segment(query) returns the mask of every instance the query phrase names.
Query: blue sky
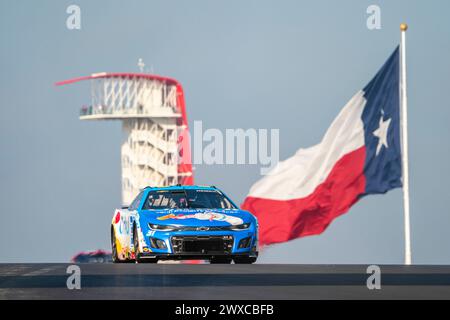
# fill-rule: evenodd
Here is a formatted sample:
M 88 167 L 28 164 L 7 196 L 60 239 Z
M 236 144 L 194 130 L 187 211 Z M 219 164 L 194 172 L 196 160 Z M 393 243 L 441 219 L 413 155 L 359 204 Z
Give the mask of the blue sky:
M 450 1 L 440 1 L 169 1 L 10 1 L 0 0 L 0 107 L 0 201 L 2 208 L 0 231 L 0 262 L 66 262 L 79 250 L 109 248 L 109 224 L 114 208 L 120 204 L 120 151 L 121 127 L 119 122 L 84 122 L 77 120 L 80 106 L 89 102 L 89 85 L 85 83 L 64 87 L 54 87 L 56 81 L 101 71 L 116 72 L 138 71 L 137 60 L 142 57 L 155 73 L 177 78 L 184 85 L 189 121 L 202 120 L 204 128 L 280 128 L 280 159 L 286 159 L 299 148 L 316 144 L 345 103 L 369 81 L 399 42 L 399 23 L 408 21 L 408 82 L 410 145 L 411 216 L 413 263 L 450 264 L 450 211 L 447 204 L 449 198 L 450 164 L 450 108 L 448 100 L 450 65 Z M 401 190 L 395 190 L 385 195 L 365 197 L 346 214 L 335 221 L 324 234 L 269 247 L 261 253 L 261 263 L 403 263 L 403 223 Z M 254 165 L 231 165 L 215 166 L 197 165 L 196 183 L 218 185 L 238 203 L 243 201 L 250 187 L 259 177 L 259 167 Z M 81 30 L 67 30 L 66 25 L 66 7 L 75 3 L 81 7 Z M 366 9 L 371 3 L 381 7 L 381 30 L 368 30 Z

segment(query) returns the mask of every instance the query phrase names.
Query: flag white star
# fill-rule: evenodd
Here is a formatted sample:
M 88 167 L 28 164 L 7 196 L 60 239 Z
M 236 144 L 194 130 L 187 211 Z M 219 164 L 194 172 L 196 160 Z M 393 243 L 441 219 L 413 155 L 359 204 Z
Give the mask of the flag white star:
M 387 137 L 389 126 L 391 122 L 391 118 L 384 121 L 383 118 L 383 112 L 379 122 L 379 128 L 374 131 L 373 134 L 375 136 L 379 139 L 376 151 L 376 156 L 378 156 L 378 155 L 381 150 L 382 146 L 388 147 Z

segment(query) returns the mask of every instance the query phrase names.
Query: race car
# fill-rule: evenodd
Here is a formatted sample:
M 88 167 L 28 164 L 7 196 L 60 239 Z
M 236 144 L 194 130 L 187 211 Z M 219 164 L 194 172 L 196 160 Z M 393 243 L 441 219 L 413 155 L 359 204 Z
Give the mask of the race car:
M 71 258 L 71 263 L 110 263 L 112 262 L 111 253 L 100 249 L 97 250 L 80 252 Z
M 257 220 L 251 213 L 241 210 L 220 190 L 213 186 L 185 186 L 178 185 L 167 187 L 145 187 L 128 207 L 115 210 L 111 226 L 111 241 L 113 262 L 155 263 L 159 260 L 208 260 L 212 263 L 241 263 L 250 264 L 256 261 L 258 254 L 258 225 Z

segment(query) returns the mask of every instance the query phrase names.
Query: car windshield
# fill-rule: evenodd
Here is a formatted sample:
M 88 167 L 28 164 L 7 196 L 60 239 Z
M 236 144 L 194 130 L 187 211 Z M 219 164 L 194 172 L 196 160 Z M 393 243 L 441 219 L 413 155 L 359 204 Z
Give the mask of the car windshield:
M 178 208 L 180 209 L 187 208 L 198 209 L 196 208 L 217 209 L 234 209 L 236 208 L 228 198 L 221 193 L 215 190 L 205 189 L 186 189 L 182 190 L 168 190 L 150 191 L 144 204 L 143 209 L 172 209 Z

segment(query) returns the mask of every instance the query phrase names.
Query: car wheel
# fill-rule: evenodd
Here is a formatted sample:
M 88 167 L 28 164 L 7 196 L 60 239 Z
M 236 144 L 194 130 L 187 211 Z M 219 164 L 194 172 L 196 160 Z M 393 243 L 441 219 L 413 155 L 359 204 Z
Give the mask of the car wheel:
M 230 264 L 232 260 L 231 258 L 225 257 L 214 257 L 210 259 L 210 263 L 213 264 Z
M 114 228 L 113 226 L 111 229 L 111 241 L 112 255 L 112 259 L 113 263 L 118 263 L 123 262 L 118 258 L 117 247 L 115 235 Z
M 143 258 L 145 259 L 141 259 L 140 258 L 139 263 L 156 263 L 159 261 L 155 258 Z
M 153 258 L 143 258 L 145 259 L 140 258 L 140 253 L 138 252 L 139 244 L 138 234 L 137 233 L 136 226 L 134 226 L 133 231 L 133 244 L 135 252 L 135 262 L 138 263 L 157 263 L 158 260 Z
M 134 224 L 133 231 L 133 242 L 135 257 L 135 261 L 136 263 L 140 263 L 141 262 L 140 257 L 140 253 L 138 252 L 139 244 L 138 236 L 136 227 Z
M 252 263 L 256 262 L 256 258 L 254 257 L 237 257 L 233 259 L 235 264 L 254 264 Z

